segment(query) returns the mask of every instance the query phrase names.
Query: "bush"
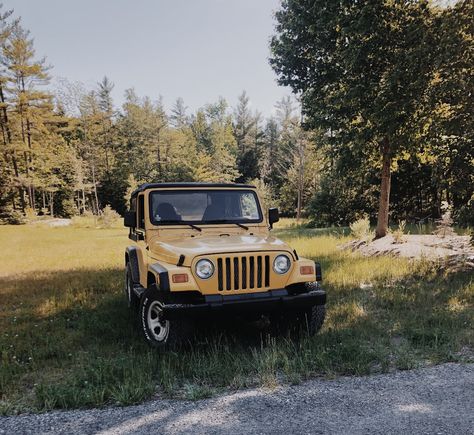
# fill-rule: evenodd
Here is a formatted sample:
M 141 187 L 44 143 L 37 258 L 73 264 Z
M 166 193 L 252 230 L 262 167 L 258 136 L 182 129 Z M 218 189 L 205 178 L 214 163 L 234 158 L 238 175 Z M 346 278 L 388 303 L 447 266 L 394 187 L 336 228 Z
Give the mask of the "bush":
M 359 219 L 351 224 L 350 225 L 351 232 L 357 239 L 362 240 L 368 241 L 374 237 L 374 233 L 370 229 L 370 219 L 366 216 L 360 219 Z
M 402 220 L 400 221 L 399 222 L 398 229 L 393 231 L 392 235 L 394 239 L 394 243 L 398 244 L 403 243 L 405 242 L 404 237 L 406 225 L 406 220 Z
M 35 209 L 30 207 L 26 207 L 25 210 L 25 216 L 27 221 L 33 221 L 37 219 L 37 215 Z
M 71 223 L 73 227 L 80 228 L 116 228 L 122 226 L 121 217 L 116 211 L 112 209 L 110 205 L 107 205 L 102 211 L 101 216 L 94 215 L 92 212 L 88 211 L 83 214 L 79 216 L 74 216 Z
M 121 216 L 114 210 L 112 208 L 109 204 L 102 210 L 102 214 L 99 216 L 98 221 L 100 227 L 103 228 L 110 228 L 118 226 L 120 221 Z
M 454 214 L 455 221 L 457 225 L 464 227 L 474 226 L 474 195 L 468 202 L 468 203 L 459 208 Z
M 433 233 L 438 236 L 443 238 L 449 236 L 455 235 L 455 232 L 453 228 L 453 224 L 454 222 L 451 216 L 451 210 L 447 204 L 448 203 L 444 203 L 443 206 L 444 212 L 442 215 L 441 219 L 436 221 L 437 228 Z
M 76 204 L 74 200 L 70 198 L 67 198 L 62 201 L 62 216 L 66 218 L 70 218 L 74 216 L 78 213 L 78 210 Z
M 98 225 L 98 217 L 93 214 L 92 212 L 88 211 L 83 214 L 78 216 L 73 216 L 71 220 L 71 224 L 73 227 L 80 228 L 96 228 Z
M 25 224 L 26 220 L 23 214 L 17 210 L 15 210 L 12 208 L 5 208 L 4 210 L 0 211 L 0 223 L 2 224 L 17 225 Z

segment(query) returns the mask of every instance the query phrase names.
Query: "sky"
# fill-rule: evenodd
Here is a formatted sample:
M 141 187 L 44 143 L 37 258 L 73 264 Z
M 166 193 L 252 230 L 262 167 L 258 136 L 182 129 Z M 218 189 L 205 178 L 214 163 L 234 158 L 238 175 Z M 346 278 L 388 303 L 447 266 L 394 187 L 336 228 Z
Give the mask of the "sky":
M 250 98 L 251 108 L 259 110 L 266 116 L 271 116 L 275 102 L 292 92 L 276 84 L 276 77 L 268 63 L 270 38 L 274 30 L 273 12 L 279 8 L 279 0 L 2 0 L 5 9 L 14 9 L 14 16 L 21 16 L 24 27 L 31 31 L 38 57 L 45 57 L 52 66 L 51 76 L 64 77 L 71 81 L 81 81 L 90 89 L 106 74 L 115 85 L 113 95 L 116 106 L 122 103 L 125 89 L 134 87 L 138 95 L 156 99 L 161 95 L 167 109 L 172 106 L 177 97 L 183 97 L 186 106 L 192 111 L 223 96 L 231 105 L 235 105 L 238 95 L 245 89 Z

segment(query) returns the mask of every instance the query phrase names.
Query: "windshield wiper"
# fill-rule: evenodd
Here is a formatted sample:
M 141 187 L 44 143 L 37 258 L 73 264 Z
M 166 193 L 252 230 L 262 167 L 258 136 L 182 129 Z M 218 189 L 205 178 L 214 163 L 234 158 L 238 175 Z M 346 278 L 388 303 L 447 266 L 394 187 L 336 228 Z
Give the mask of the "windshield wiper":
M 188 226 L 195 230 L 202 232 L 202 229 L 199 227 L 195 225 L 181 221 L 177 220 L 165 220 L 167 221 L 163 221 L 167 224 L 188 225 L 186 226 Z
M 236 225 L 246 230 L 247 230 L 250 228 L 247 226 L 237 222 L 234 222 L 227 220 L 220 219 L 222 220 L 217 220 L 207 221 L 207 223 L 214 223 L 216 224 L 227 223 Z
M 190 226 L 191 228 L 200 232 L 202 232 L 202 229 L 199 227 L 195 225 L 187 223 L 188 224 L 184 224 Z
M 233 222 L 233 224 L 237 225 L 242 228 L 246 230 L 250 229 L 249 228 L 249 227 L 242 224 L 241 223 Z

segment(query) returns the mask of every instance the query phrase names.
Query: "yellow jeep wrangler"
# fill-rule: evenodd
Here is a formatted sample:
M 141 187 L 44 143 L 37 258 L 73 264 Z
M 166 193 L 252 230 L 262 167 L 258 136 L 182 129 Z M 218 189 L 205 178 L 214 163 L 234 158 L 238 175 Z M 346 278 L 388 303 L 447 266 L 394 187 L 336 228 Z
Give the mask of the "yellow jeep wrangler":
M 267 216 L 263 213 L 255 186 L 240 184 L 178 183 L 151 183 L 140 186 L 131 196 L 130 211 L 125 213 L 124 223 L 129 229 L 129 238 L 136 243 L 126 248 L 125 254 L 126 276 L 125 291 L 129 306 L 139 312 L 140 326 L 147 341 L 154 346 L 174 345 L 190 337 L 192 321 L 200 316 L 209 316 L 217 313 L 258 316 L 267 315 L 273 326 L 302 327 L 313 335 L 320 329 L 324 321 L 326 295 L 319 285 L 321 273 L 319 264 L 301 257 L 284 242 L 270 234 L 273 223 L 279 221 L 278 208 L 269 208 Z

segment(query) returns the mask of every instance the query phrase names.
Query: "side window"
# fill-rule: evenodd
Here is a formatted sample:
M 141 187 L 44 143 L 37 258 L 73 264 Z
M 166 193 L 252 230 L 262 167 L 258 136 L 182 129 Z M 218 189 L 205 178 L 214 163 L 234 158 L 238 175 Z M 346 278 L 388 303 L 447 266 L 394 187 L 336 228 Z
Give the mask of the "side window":
M 137 218 L 137 228 L 140 229 L 145 229 L 145 214 L 144 199 L 144 195 L 139 195 L 138 197 Z

